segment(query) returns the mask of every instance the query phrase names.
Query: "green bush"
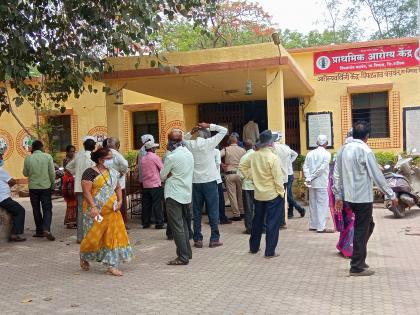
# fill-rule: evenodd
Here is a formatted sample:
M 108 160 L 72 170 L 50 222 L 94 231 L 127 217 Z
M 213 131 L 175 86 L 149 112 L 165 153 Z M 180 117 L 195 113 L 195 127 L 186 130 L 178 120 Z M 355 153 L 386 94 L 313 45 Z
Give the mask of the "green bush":
M 397 156 L 394 153 L 390 152 L 376 152 L 375 155 L 377 162 L 380 166 L 383 166 L 387 164 L 391 164 L 393 165 L 395 164 L 397 160 Z
M 129 166 L 132 166 L 136 164 L 136 160 L 138 153 L 138 151 L 131 150 L 126 153 L 124 157 L 128 162 Z
M 294 166 L 295 166 L 295 170 L 298 171 L 302 171 L 303 165 L 305 160 L 305 156 L 299 154 L 295 161 Z

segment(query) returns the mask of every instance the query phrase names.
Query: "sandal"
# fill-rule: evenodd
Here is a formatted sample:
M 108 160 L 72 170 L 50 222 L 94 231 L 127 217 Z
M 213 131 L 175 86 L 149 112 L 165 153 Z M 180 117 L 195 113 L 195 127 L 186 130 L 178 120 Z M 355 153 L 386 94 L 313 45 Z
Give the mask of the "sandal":
M 77 225 L 75 224 L 70 224 L 65 227 L 68 229 L 77 229 Z
M 111 267 L 112 268 L 108 268 L 107 273 L 108 275 L 117 276 L 123 276 L 123 275 L 122 271 L 118 270 L 117 268 Z
M 172 260 L 167 263 L 167 265 L 188 265 L 189 262 L 185 262 L 179 259 L 180 258 L 175 258 L 177 259 Z
M 80 266 L 83 271 L 89 271 L 90 266 L 89 262 L 82 260 L 80 260 Z

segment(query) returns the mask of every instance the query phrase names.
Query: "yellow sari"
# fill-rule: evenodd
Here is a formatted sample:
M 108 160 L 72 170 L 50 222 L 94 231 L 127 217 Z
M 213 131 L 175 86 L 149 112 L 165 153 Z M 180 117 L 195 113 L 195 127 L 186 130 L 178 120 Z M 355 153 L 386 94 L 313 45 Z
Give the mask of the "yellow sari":
M 100 223 L 90 217 L 91 208 L 88 202 L 84 198 L 83 205 L 83 225 L 84 237 L 80 246 L 80 258 L 85 261 L 93 261 L 100 262 L 109 267 L 118 267 L 119 263 L 130 261 L 133 256 L 132 248 L 129 243 L 128 237 L 120 210 L 114 211 L 113 206 L 117 198 L 115 191 L 118 183 L 118 173 L 112 169 L 96 176 L 92 183 L 92 189 L 91 193 L 103 219 Z

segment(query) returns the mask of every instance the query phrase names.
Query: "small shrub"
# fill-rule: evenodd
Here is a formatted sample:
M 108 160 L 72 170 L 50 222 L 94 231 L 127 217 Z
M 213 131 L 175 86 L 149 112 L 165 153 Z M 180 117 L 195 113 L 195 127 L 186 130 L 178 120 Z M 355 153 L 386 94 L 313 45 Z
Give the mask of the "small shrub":
M 128 162 L 129 166 L 132 166 L 136 164 L 136 160 L 138 153 L 138 151 L 131 150 L 126 153 L 124 157 Z
M 299 154 L 295 161 L 294 166 L 296 171 L 302 171 L 303 165 L 305 160 L 305 156 Z
M 390 152 L 376 152 L 375 155 L 377 162 L 380 166 L 385 166 L 383 165 L 389 164 L 393 165 L 395 164 L 397 160 L 397 156 L 394 153 Z

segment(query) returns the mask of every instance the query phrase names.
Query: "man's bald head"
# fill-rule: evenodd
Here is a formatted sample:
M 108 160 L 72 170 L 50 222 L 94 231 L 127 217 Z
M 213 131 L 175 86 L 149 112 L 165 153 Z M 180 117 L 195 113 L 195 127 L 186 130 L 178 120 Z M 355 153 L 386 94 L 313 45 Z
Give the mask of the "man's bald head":
M 172 129 L 168 135 L 168 140 L 170 141 L 177 142 L 181 142 L 183 139 L 183 134 L 182 130 L 178 129 Z

